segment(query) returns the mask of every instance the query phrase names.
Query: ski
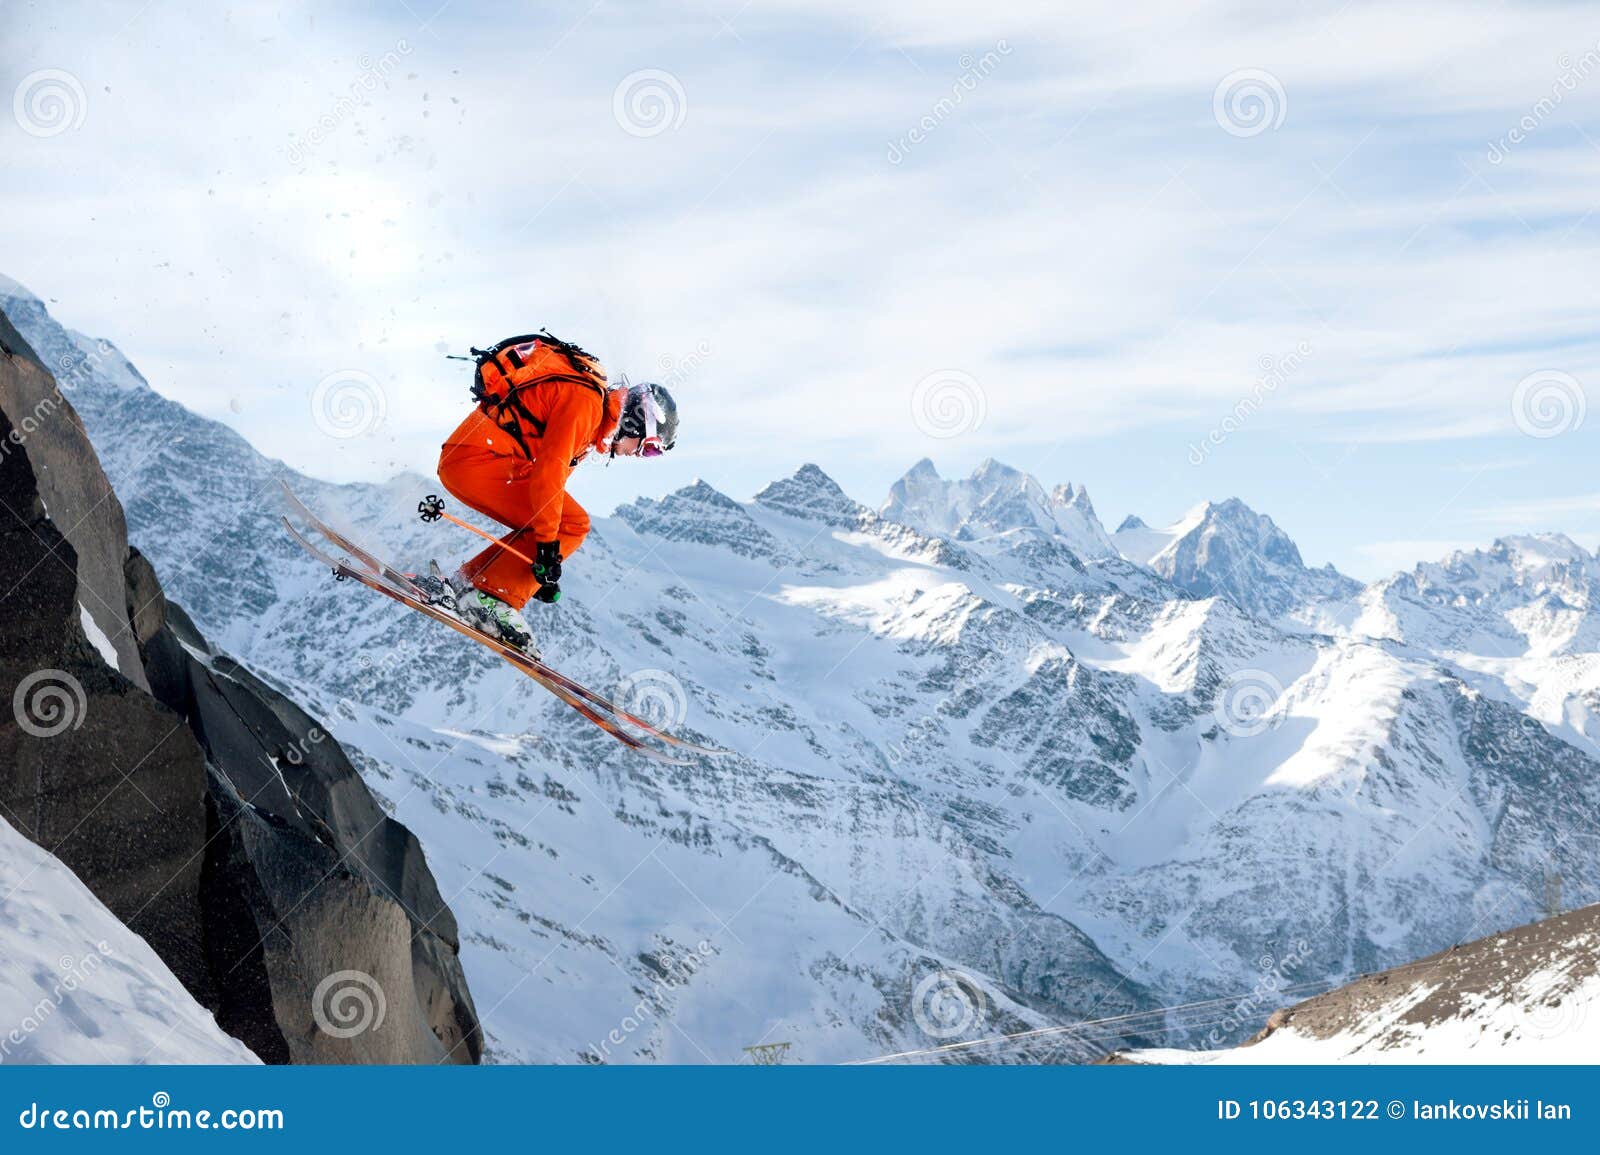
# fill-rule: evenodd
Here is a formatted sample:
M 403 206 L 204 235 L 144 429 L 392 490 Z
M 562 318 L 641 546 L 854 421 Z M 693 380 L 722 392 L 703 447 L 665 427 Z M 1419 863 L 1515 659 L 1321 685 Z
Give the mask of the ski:
M 550 666 L 541 659 L 506 647 L 476 630 L 466 627 L 474 638 L 517 655 L 514 663 L 525 669 L 535 671 L 544 678 L 648 736 L 689 752 L 710 756 L 729 756 L 730 751 L 703 745 L 669 734 Z M 280 477 L 280 484 L 293 508 L 320 534 L 412 598 L 427 603 L 427 598 L 408 576 L 330 527 L 305 505 Z M 452 618 L 453 625 L 465 625 Z
M 545 677 L 627 724 L 642 731 L 649 736 L 689 752 L 710 756 L 730 756 L 732 751 L 693 742 L 665 732 L 646 720 L 630 712 L 544 663 L 542 659 L 528 658 Z
M 320 519 L 292 490 L 280 476 L 279 481 L 284 494 L 292 509 L 308 522 L 322 536 L 395 585 L 409 592 L 412 596 L 426 600 L 424 594 L 414 583 L 409 576 L 389 565 L 380 558 L 355 543 Z
M 355 581 L 454 629 L 489 648 L 599 728 L 629 748 L 652 760 L 674 765 L 691 765 L 688 760 L 653 749 L 638 738 L 622 730 L 615 719 L 605 717 L 584 700 L 543 675 L 536 662 L 526 655 L 491 638 L 430 603 L 389 582 L 377 572 L 359 569 L 333 557 L 306 539 L 286 518 L 280 519 L 293 540 L 312 557 L 330 568 L 336 576 Z

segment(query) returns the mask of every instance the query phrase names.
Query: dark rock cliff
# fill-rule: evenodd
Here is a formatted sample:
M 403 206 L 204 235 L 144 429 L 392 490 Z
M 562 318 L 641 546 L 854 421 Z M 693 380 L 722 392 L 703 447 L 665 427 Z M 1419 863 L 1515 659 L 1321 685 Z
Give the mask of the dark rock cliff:
M 19 831 L 63 860 L 122 921 L 145 938 L 219 1024 L 268 1062 L 477 1062 L 483 1038 L 459 962 L 457 929 L 413 834 L 383 812 L 335 740 L 293 703 L 208 644 L 178 606 L 167 602 L 152 566 L 128 545 L 124 515 L 67 396 L 6 318 L 0 313 L 0 737 L 0 811 Z

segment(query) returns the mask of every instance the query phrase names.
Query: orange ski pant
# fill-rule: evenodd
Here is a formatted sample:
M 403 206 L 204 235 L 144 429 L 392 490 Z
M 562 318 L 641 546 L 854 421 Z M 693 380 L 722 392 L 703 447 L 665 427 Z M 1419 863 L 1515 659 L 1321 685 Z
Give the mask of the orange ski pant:
M 531 526 L 537 512 L 532 484 L 532 462 L 526 458 L 501 454 L 470 445 L 446 445 L 439 461 L 439 477 L 446 490 L 466 505 L 500 522 L 512 531 L 498 540 L 532 559 L 537 544 Z M 529 601 L 539 586 L 528 562 L 496 543 L 463 564 L 462 572 L 479 588 L 520 609 Z M 542 500 L 562 502 L 557 536 L 563 560 L 571 556 L 584 541 L 590 529 L 590 517 L 576 500 L 563 491 Z

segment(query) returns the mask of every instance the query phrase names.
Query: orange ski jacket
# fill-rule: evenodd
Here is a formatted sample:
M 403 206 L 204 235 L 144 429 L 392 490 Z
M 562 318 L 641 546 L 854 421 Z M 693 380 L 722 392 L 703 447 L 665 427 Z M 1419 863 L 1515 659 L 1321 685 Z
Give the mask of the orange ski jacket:
M 530 505 L 526 526 L 535 541 L 557 540 L 565 491 L 572 469 L 592 450 L 604 452 L 619 421 L 626 388 L 604 389 L 575 378 L 554 377 L 524 388 L 519 395 L 520 411 L 508 415 L 508 426 L 502 426 L 481 408 L 474 408 L 443 443 L 446 457 L 453 447 L 469 447 L 531 462 L 528 478 Z

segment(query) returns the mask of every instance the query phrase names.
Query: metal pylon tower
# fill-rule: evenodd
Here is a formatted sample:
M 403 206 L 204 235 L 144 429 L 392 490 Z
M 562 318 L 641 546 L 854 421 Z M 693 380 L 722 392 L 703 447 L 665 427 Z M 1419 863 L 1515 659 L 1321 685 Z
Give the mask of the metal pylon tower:
M 784 1061 L 785 1057 L 791 1046 L 787 1041 L 782 1043 L 760 1044 L 743 1048 L 744 1052 L 751 1056 L 751 1060 L 754 1065 L 781 1065 Z

